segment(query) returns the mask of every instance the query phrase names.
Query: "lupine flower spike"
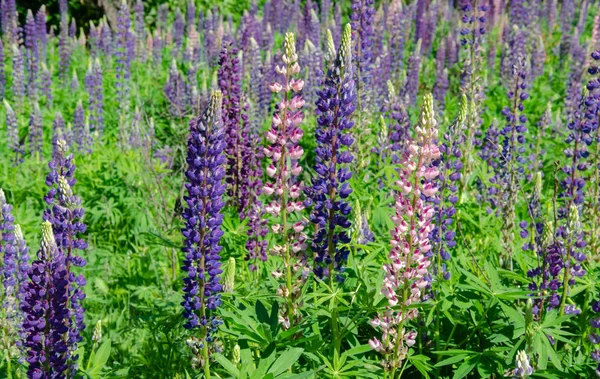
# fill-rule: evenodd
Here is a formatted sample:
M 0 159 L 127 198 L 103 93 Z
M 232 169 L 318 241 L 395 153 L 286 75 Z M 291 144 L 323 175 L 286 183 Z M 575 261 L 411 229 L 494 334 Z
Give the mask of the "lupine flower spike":
M 273 253 L 283 257 L 284 273 L 278 271 L 273 274 L 280 278 L 284 274 L 285 283 L 278 291 L 285 300 L 286 305 L 280 320 L 285 328 L 289 328 L 299 316 L 294 301 L 300 294 L 300 287 L 292 284 L 296 273 L 305 271 L 304 257 L 300 254 L 306 250 L 306 236 L 303 231 L 305 222 L 296 215 L 304 209 L 304 205 L 300 198 L 304 186 L 298 179 L 302 169 L 298 162 L 304 152 L 298 143 L 304 133 L 299 126 L 305 117 L 301 109 L 304 105 L 304 100 L 300 94 L 304 85 L 304 81 L 292 77 L 300 73 L 294 33 L 286 33 L 282 57 L 283 66 L 276 66 L 275 71 L 284 78 L 283 83 L 274 82 L 269 85 L 269 89 L 276 94 L 282 92 L 282 97 L 272 118 L 272 126 L 265 136 L 269 144 L 264 150 L 264 154 L 271 162 L 266 169 L 267 176 L 271 179 L 263 186 L 263 193 L 271 198 L 264 210 L 277 220 L 271 225 L 272 231 L 278 236 L 276 244 L 273 248 Z
M 319 98 L 316 103 L 318 127 L 315 134 L 317 141 L 315 170 L 317 175 L 313 180 L 312 186 L 306 188 L 307 198 L 305 204 L 313 209 L 309 220 L 317 226 L 317 231 L 313 238 L 311 246 L 315 258 L 314 272 L 319 277 L 342 280 L 343 266 L 348 257 L 349 251 L 345 245 L 351 241 L 347 230 L 351 224 L 348 218 L 353 209 L 346 199 L 352 192 L 348 182 L 352 175 L 347 165 L 352 162 L 353 156 L 350 150 L 354 140 L 350 131 L 354 124 L 351 117 L 355 109 L 356 92 L 353 76 L 351 41 L 351 27 L 349 23 L 345 28 L 335 62 L 329 70 L 322 90 L 318 91 Z
M 183 269 L 186 274 L 184 279 L 183 314 L 186 319 L 185 328 L 200 331 L 199 335 L 195 336 L 192 345 L 202 354 L 204 367 L 208 369 L 209 344 L 215 339 L 214 333 L 220 322 L 213 313 L 221 303 L 220 294 L 223 288 L 220 282 L 221 266 L 219 253 L 222 248 L 218 243 L 222 235 L 221 225 L 223 218 L 221 211 L 224 205 L 222 197 L 225 191 L 223 180 L 225 175 L 225 157 L 223 153 L 225 146 L 221 115 L 222 95 L 220 91 L 215 91 L 212 95 L 209 105 L 200 117 L 190 122 L 190 134 L 188 140 L 186 183 L 187 194 L 184 198 L 186 205 L 184 212 L 185 226 L 182 230 L 185 241 L 182 251 L 185 255 Z
M 383 266 L 385 276 L 381 292 L 388 299 L 389 309 L 370 322 L 373 326 L 381 329 L 383 333 L 381 339 L 375 338 L 369 341 L 372 348 L 384 356 L 383 365 L 393 376 L 408 354 L 408 349 L 416 343 L 417 331 L 410 330 L 409 321 L 416 319 L 420 311 L 413 305 L 420 302 L 424 291 L 428 285 L 427 275 L 429 271 L 431 246 L 429 236 L 434 229 L 433 220 L 435 212 L 434 207 L 423 200 L 421 196 L 430 197 L 436 195 L 437 189 L 435 180 L 439 173 L 437 167 L 432 163 L 440 157 L 440 152 L 435 143 L 438 137 L 437 123 L 434 117 L 432 94 L 426 94 L 423 101 L 423 107 L 419 124 L 416 128 L 416 140 L 410 141 L 407 149 L 401 159 L 400 177 L 397 183 L 399 189 L 395 197 L 396 214 L 392 217 L 396 226 L 392 232 L 391 249 L 388 257 L 390 262 Z

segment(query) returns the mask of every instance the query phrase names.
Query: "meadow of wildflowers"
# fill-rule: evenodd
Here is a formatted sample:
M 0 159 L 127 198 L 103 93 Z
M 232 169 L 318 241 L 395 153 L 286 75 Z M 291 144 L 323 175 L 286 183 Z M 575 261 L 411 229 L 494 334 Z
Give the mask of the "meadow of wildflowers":
M 207 378 L 278 379 L 325 378 L 600 378 L 600 38 L 600 1 L 594 0 L 312 0 L 144 1 L 140 0 L 40 1 L 0 0 L 0 379 Z M 84 7 L 97 9 L 81 18 Z

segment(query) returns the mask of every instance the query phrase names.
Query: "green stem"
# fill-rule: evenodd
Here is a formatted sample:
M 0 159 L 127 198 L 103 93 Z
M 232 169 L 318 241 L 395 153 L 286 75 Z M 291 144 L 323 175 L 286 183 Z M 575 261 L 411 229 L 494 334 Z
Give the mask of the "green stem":
M 210 379 L 210 371 L 209 356 L 208 345 L 206 341 L 205 340 L 203 346 L 202 351 L 202 355 L 204 359 L 204 366 L 203 364 L 204 371 L 204 375 L 205 379 Z

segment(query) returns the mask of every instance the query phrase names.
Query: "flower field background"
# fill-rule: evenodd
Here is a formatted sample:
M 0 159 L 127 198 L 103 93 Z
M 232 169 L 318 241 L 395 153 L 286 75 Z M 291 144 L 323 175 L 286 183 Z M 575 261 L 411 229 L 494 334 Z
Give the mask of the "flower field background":
M 0 0 L 0 121 L 0 315 L 0 378 L 289 378 L 590 378 L 600 376 L 600 294 L 598 290 L 600 253 L 600 6 L 595 0 L 399 0 L 218 2 L 213 9 L 204 2 L 107 1 L 103 18 L 78 20 L 85 3 L 60 0 L 57 8 L 24 9 L 14 0 Z

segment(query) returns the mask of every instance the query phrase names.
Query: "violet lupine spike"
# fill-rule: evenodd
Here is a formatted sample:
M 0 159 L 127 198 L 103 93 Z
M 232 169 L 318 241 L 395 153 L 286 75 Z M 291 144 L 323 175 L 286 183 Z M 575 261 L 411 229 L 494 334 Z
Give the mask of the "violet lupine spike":
M 388 117 L 392 121 L 389 130 L 389 136 L 390 150 L 392 163 L 397 164 L 403 155 L 410 137 L 411 121 L 403 102 L 396 92 L 393 85 L 389 80 L 388 85 L 388 98 L 385 104 L 384 111 L 388 113 Z
M 374 57 L 371 51 L 372 47 L 373 31 L 372 26 L 374 18 L 375 10 L 373 6 L 375 0 L 353 0 L 352 5 L 352 12 L 350 17 L 352 25 L 352 36 L 353 50 L 352 54 L 354 63 L 354 71 L 358 102 L 357 108 L 361 111 L 370 106 L 370 100 L 368 94 L 370 87 L 372 65 Z M 338 23 L 337 27 L 342 27 Z
M 186 98 L 185 81 L 181 73 L 178 68 L 175 60 L 173 60 L 171 66 L 167 82 L 165 83 L 164 90 L 165 95 L 170 104 L 170 111 L 173 117 L 183 117 L 185 112 Z
M 175 17 L 175 21 L 173 25 L 173 33 L 172 31 L 174 46 L 174 51 L 173 55 L 177 58 L 183 49 L 183 43 L 185 31 L 185 20 L 180 10 L 178 8 Z
M 104 112 L 103 75 L 100 61 L 97 57 L 93 64 L 92 71 L 93 69 L 94 83 L 93 97 L 94 99 L 94 112 L 91 119 L 93 123 L 90 125 L 91 131 L 97 132 L 101 137 L 104 130 Z
M 461 99 L 459 114 L 448 130 L 443 136 L 439 149 L 440 153 L 439 170 L 439 175 L 436 180 L 438 189 L 437 201 L 433 201 L 435 212 L 434 220 L 435 226 L 430 235 L 433 248 L 433 255 L 437 264 L 433 271 L 441 278 L 448 280 L 450 276 L 446 263 L 451 257 L 450 253 L 456 244 L 454 239 L 456 234 L 453 220 L 456 213 L 455 205 L 458 200 L 458 184 L 462 175 L 461 146 L 463 142 L 468 108 L 468 100 L 464 94 Z
M 41 94 L 45 99 L 45 104 L 47 108 L 52 108 L 53 103 L 52 80 L 52 76 L 45 63 L 42 63 L 40 79 L 40 90 Z
M 428 285 L 427 276 L 431 262 L 429 257 L 431 248 L 429 237 L 434 227 L 434 208 L 425 201 L 421 196 L 430 197 L 435 196 L 437 191 L 435 180 L 439 172 L 433 163 L 441 156 L 435 142 L 438 136 L 437 125 L 434 115 L 433 96 L 426 93 L 419 125 L 416 129 L 416 139 L 409 142 L 409 147 L 401 158 L 400 179 L 396 182 L 399 188 L 395 196 L 395 215 L 391 217 L 396 225 L 392 232 L 391 249 L 388 257 L 390 262 L 384 265 L 383 270 L 385 275 L 381 292 L 388 300 L 390 308 L 384 315 L 380 315 L 370 322 L 373 326 L 382 330 L 382 337 L 369 340 L 370 347 L 385 356 L 383 364 L 386 369 L 395 370 L 401 367 L 410 347 L 416 342 L 417 332 L 407 324 L 418 317 L 419 309 L 414 306 L 422 301 L 422 293 Z M 398 305 L 401 310 L 394 310 Z
M 303 51 L 305 59 L 306 68 L 305 83 L 303 91 L 306 102 L 310 104 L 314 104 L 317 97 L 317 93 L 320 83 L 320 78 L 323 76 L 322 71 L 322 60 L 321 53 L 315 46 L 310 39 L 306 39 L 306 42 Z
M 512 271 L 512 256 L 515 226 L 515 204 L 517 199 L 520 180 L 524 179 L 526 158 L 525 153 L 525 141 L 527 130 L 526 123 L 528 118 L 523 114 L 524 108 L 523 101 L 528 99 L 525 64 L 521 58 L 513 69 L 513 80 L 508 95 L 510 107 L 505 107 L 502 112 L 506 119 L 506 126 L 499 132 L 502 136 L 501 149 L 494 175 L 490 180 L 492 186 L 489 193 L 497 198 L 497 205 L 502 215 L 503 248 L 508 254 L 500 257 L 502 265 L 506 264 L 508 268 Z
M 409 20 L 407 18 L 404 14 L 403 10 L 398 5 L 391 15 L 391 27 L 389 31 L 390 35 L 388 41 L 389 47 L 388 51 L 390 55 L 391 71 L 391 75 L 394 85 L 399 86 L 399 81 L 401 73 L 402 65 L 404 58 L 405 34 L 405 27 Z
M 10 45 L 14 43 L 18 43 L 18 16 L 16 2 L 15 0 L 7 0 L 2 2 L 3 6 L 1 10 L 2 24 L 2 29 L 3 35 L 6 39 L 7 44 Z
M 99 29 L 101 28 L 100 23 L 97 28 L 92 20 L 90 23 L 89 38 L 88 36 L 90 57 L 95 58 L 99 56 L 101 40 L 99 33 Z
M 53 123 L 52 132 L 52 158 L 57 157 L 59 153 L 58 148 L 59 148 L 58 141 L 63 140 L 68 141 L 71 139 L 69 135 L 68 137 L 66 134 L 65 122 L 61 113 L 57 112 L 54 119 Z
M 4 99 L 5 98 L 6 86 L 6 76 L 4 58 L 4 45 L 2 40 L 0 37 L 0 99 Z
M 39 68 L 39 54 L 37 37 L 38 37 L 37 29 L 35 19 L 31 10 L 28 11 L 24 28 L 25 40 L 24 47 L 25 45 L 25 63 L 27 75 L 26 82 L 26 90 L 28 97 L 36 99 L 38 85 L 37 80 Z
M 135 56 L 139 61 L 143 61 L 145 56 L 145 42 L 146 38 L 145 34 L 146 32 L 145 28 L 144 11 L 144 4 L 142 0 L 137 0 L 133 8 L 134 14 L 134 27 L 136 43 L 135 50 Z
M 247 143 L 243 139 L 243 129 L 248 129 L 248 122 L 247 107 L 241 104 L 242 88 L 242 82 L 240 62 L 237 56 L 239 51 L 233 46 L 231 41 L 224 41 L 219 61 L 218 84 L 223 96 L 222 109 L 223 122 L 225 130 L 227 163 L 226 175 L 227 193 L 230 203 L 241 216 L 249 200 L 243 194 L 247 179 L 243 177 L 242 172 L 245 162 L 242 155 L 242 147 Z
M 184 212 L 185 226 L 182 230 L 185 240 L 182 250 L 185 255 L 184 263 L 182 269 L 185 273 L 182 304 L 186 320 L 185 329 L 201 329 L 205 345 L 213 341 L 213 334 L 220 323 L 213 313 L 221 303 L 220 294 L 223 288 L 220 283 L 221 265 L 219 254 L 222 248 L 219 244 L 220 239 L 223 234 L 221 227 L 223 217 L 221 213 L 224 203 L 222 198 L 225 191 L 225 185 L 223 181 L 225 174 L 224 131 L 221 125 L 222 94 L 216 90 L 212 95 L 209 105 L 200 117 L 190 122 L 190 135 L 188 141 L 186 184 L 187 194 L 184 198 L 186 205 Z
M 71 51 L 71 45 L 69 41 L 68 30 L 68 18 L 66 1 L 62 0 L 59 2 L 60 10 L 59 39 L 58 43 L 59 57 L 59 76 L 63 84 L 67 82 L 68 75 L 70 65 Z M 64 2 L 66 4 L 61 4 Z
M 436 80 L 433 91 L 433 95 L 440 109 L 443 110 L 445 105 L 445 98 L 449 83 L 448 82 L 448 73 L 446 67 L 446 50 L 444 41 L 441 41 L 436 52 L 436 59 L 435 63 L 436 75 Z
M 121 0 L 121 2 L 118 10 L 115 53 L 116 88 L 117 96 L 119 99 L 119 108 L 121 116 L 125 117 L 129 108 L 130 73 L 130 57 L 129 53 L 130 35 L 129 31 L 130 27 L 130 14 L 128 5 L 125 0 Z
M 43 133 L 42 116 L 41 111 L 38 104 L 34 103 L 32 112 L 31 112 L 29 120 L 29 131 L 28 135 L 30 155 L 33 156 L 37 155 L 41 156 L 42 152 L 43 144 Z
M 80 153 L 87 153 L 91 152 L 89 129 L 89 123 L 86 128 L 85 113 L 81 99 L 77 103 L 76 108 L 74 113 L 73 128 L 73 140 L 75 149 Z
M 66 348 L 65 353 L 68 377 L 72 377 L 77 371 L 77 345 L 82 339 L 81 334 L 85 328 L 84 319 L 84 309 L 81 302 L 86 298 L 83 291 L 86 281 L 82 274 L 78 275 L 73 271 L 75 267 L 82 268 L 87 264 L 82 255 L 87 248 L 87 243 L 82 237 L 86 230 L 86 226 L 83 222 L 84 210 L 81 206 L 81 199 L 72 192 L 76 182 L 74 174 L 76 168 L 73 162 L 73 155 L 68 153 L 68 146 L 64 140 L 58 140 L 57 145 L 57 153 L 48 165 L 50 172 L 46 178 L 46 185 L 50 188 L 44 199 L 48 207 L 44 212 L 43 219 L 52 226 L 57 248 L 57 261 L 61 260 L 66 267 L 61 283 L 67 282 L 66 301 L 66 306 L 63 324 L 66 330 L 63 337 L 66 342 Z
M 14 217 L 12 214 L 12 206 L 7 203 L 5 195 L 0 187 L 0 252 L 2 255 L 2 267 L 0 271 L 0 276 L 4 287 L 2 305 L 4 309 L 4 337 L 9 346 L 4 346 L 9 349 L 7 352 L 10 357 L 10 349 L 20 346 L 19 340 L 20 328 L 23 317 L 22 313 L 18 311 L 22 297 L 23 291 L 23 285 L 27 276 L 28 264 L 29 259 L 28 254 L 28 250 L 20 226 L 14 223 Z
M 103 19 L 99 25 L 100 29 L 100 45 L 103 53 L 108 57 L 112 57 L 114 53 L 113 39 L 113 35 L 109 25 L 106 19 Z
M 248 60 L 250 67 L 250 76 L 247 89 L 249 98 L 254 100 L 251 103 L 250 122 L 252 126 L 250 130 L 254 133 L 258 133 L 261 129 L 262 124 L 266 111 L 265 103 L 264 99 L 266 87 L 264 83 L 265 77 L 260 48 L 258 44 L 254 38 L 250 38 L 250 56 Z
M 318 227 L 312 241 L 311 248 L 315 255 L 314 273 L 320 278 L 327 277 L 332 281 L 335 277 L 339 281 L 343 280 L 344 265 L 349 255 L 349 250 L 345 245 L 351 241 L 348 231 L 351 225 L 348 218 L 353 208 L 346 199 L 352 192 L 348 182 L 353 175 L 348 167 L 354 158 L 350 150 L 354 140 L 350 130 L 355 125 L 351 118 L 354 111 L 356 98 L 352 59 L 352 35 L 350 23 L 345 28 L 333 67 L 329 69 L 323 87 L 318 93 L 319 98 L 316 103 L 318 127 L 315 134 L 317 142 L 315 170 L 317 174 L 310 187 L 305 188 L 307 199 L 304 204 L 313 209 L 309 220 Z
M 79 90 L 79 81 L 78 76 L 76 70 L 73 70 L 73 74 L 71 80 L 70 88 L 72 92 L 73 93 L 77 93 Z
M 405 86 L 403 90 L 403 97 L 408 99 L 409 104 L 415 104 L 417 99 L 419 84 L 419 76 L 421 65 L 421 39 L 416 44 L 413 53 L 409 56 L 407 64 L 407 73 Z
M 187 2 L 186 17 L 186 34 L 189 36 L 193 29 L 194 30 L 195 30 L 194 25 L 195 27 L 196 19 L 196 7 L 193 1 L 191 0 Z
M 22 110 L 24 104 L 25 88 L 24 65 L 23 59 L 22 52 L 16 45 L 12 45 L 12 93 L 16 107 L 18 111 Z
M 69 37 L 74 43 L 77 38 L 76 31 L 77 33 L 77 27 L 75 18 L 71 18 L 71 21 L 69 25 Z
M 21 144 L 19 137 L 19 128 L 16 114 L 8 102 L 4 98 L 3 102 L 6 110 L 6 121 L 7 143 L 7 147 L 14 155 L 11 161 L 14 167 L 15 166 L 23 162 L 23 158 L 25 154 L 25 150 Z
M 307 247 L 303 221 L 298 221 L 298 215 L 305 207 L 300 199 L 303 189 L 303 184 L 298 178 L 302 170 L 299 161 L 304 152 L 298 141 L 303 137 L 303 131 L 299 126 L 304 118 L 301 108 L 305 105 L 301 94 L 304 82 L 295 78 L 300 72 L 294 34 L 289 32 L 285 35 L 283 52 L 281 59 L 285 65 L 275 67 L 276 72 L 284 78 L 284 83 L 274 82 L 268 86 L 273 93 L 283 93 L 274 113 L 270 130 L 266 134 L 268 145 L 264 150 L 265 156 L 271 161 L 266 168 L 268 179 L 263 188 L 263 193 L 270 198 L 267 202 L 265 209 L 276 221 L 270 228 L 278 235 L 276 244 L 273 248 L 273 252 L 284 257 L 285 284 L 278 292 L 283 295 L 286 306 L 282 308 L 280 320 L 286 330 L 298 322 L 294 288 L 290 288 L 295 272 L 303 269 L 304 252 Z M 292 262 L 292 256 L 297 258 Z
M 36 29 L 38 50 L 39 52 L 39 60 L 41 63 L 45 63 L 47 59 L 47 45 L 48 41 L 46 19 L 46 6 L 42 5 L 37 12 L 35 16 Z
M 27 361 L 28 367 L 27 374 L 28 378 L 41 378 L 66 377 L 69 369 L 68 365 L 70 349 L 66 342 L 68 338 L 68 329 L 65 325 L 65 320 L 69 318 L 68 301 L 68 290 L 65 281 L 67 275 L 65 256 L 57 247 L 51 223 L 45 220 L 42 225 L 42 237 L 39 251 L 28 272 L 28 277 L 23 286 L 22 300 L 20 308 L 24 315 L 22 326 L 22 344 L 27 353 Z

